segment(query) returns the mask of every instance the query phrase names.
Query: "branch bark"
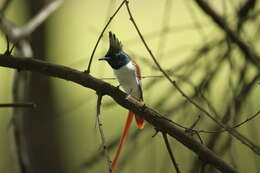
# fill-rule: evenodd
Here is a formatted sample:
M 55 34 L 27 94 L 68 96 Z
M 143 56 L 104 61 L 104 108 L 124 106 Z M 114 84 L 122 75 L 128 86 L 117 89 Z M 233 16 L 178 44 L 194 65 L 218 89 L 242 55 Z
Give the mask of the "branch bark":
M 114 99 L 119 105 L 128 109 L 145 118 L 150 124 L 154 126 L 158 129 L 168 134 L 177 140 L 199 156 L 199 158 L 208 163 L 212 165 L 222 172 L 231 173 L 237 173 L 238 171 L 233 168 L 228 164 L 220 158 L 213 152 L 178 128 L 167 119 L 160 114 L 156 111 L 148 107 L 144 106 L 140 106 L 133 103 L 126 99 L 126 94 L 110 84 L 93 77 L 89 74 L 75 70 L 71 68 L 59 65 L 52 64 L 42 61 L 31 58 L 16 57 L 14 56 L 0 55 L 0 66 L 12 68 L 20 70 L 26 70 L 30 71 L 37 72 L 50 76 L 74 82 L 87 88 L 94 90 L 98 93 L 104 95 L 108 95 Z

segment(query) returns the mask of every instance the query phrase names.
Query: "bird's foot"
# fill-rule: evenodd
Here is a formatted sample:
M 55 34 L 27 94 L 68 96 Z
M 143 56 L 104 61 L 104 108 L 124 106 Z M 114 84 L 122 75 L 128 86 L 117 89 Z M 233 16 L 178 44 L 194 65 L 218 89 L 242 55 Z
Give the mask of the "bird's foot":
M 128 94 L 126 98 L 127 100 L 141 107 L 142 109 L 146 107 L 143 106 L 145 105 L 143 101 L 141 101 L 138 99 L 134 97 L 129 94 Z

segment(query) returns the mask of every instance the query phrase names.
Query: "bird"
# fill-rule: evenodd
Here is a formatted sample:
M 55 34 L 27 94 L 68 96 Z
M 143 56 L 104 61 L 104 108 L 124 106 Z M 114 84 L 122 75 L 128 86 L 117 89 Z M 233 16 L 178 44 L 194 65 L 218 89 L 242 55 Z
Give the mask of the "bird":
M 104 57 L 99 58 L 99 60 L 105 60 L 112 68 L 116 77 L 118 80 L 120 85 L 127 94 L 131 96 L 137 100 L 141 102 L 143 102 L 143 96 L 141 78 L 141 72 L 140 68 L 137 64 L 128 54 L 124 52 L 122 48 L 123 48 L 122 44 L 115 35 L 110 30 L 109 35 L 109 48 L 107 52 Z M 112 171 L 116 170 L 118 160 L 122 149 L 125 143 L 131 123 L 132 123 L 133 118 L 134 116 L 136 121 L 138 129 L 143 129 L 146 122 L 144 118 L 134 114 L 133 112 L 129 111 L 128 114 L 123 131 L 123 133 L 121 137 L 119 142 L 119 146 L 117 148 L 116 153 L 112 162 Z

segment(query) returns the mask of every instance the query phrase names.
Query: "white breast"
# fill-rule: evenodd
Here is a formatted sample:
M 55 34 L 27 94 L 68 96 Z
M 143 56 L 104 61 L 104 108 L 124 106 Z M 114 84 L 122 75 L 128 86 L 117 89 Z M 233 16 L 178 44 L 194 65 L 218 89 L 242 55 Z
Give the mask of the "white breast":
M 115 69 L 114 72 L 120 84 L 126 93 L 127 93 L 134 97 L 139 98 L 141 97 L 140 89 L 139 85 L 141 85 L 141 81 L 137 78 L 136 73 L 136 69 L 134 65 L 133 65 L 131 61 L 128 64 L 118 69 Z

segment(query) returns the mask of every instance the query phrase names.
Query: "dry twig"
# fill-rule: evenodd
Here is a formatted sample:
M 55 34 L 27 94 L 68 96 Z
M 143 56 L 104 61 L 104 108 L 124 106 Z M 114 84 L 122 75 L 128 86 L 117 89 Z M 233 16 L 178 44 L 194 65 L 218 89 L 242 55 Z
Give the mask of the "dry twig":
M 100 116 L 100 110 L 101 106 L 102 96 L 101 94 L 98 94 L 97 105 L 96 114 L 97 112 L 96 116 L 99 130 L 102 144 L 102 147 L 106 158 L 108 170 L 109 173 L 112 173 L 111 161 L 109 155 L 106 144 L 106 141 L 104 133 L 102 126 L 102 124 Z
M 4 104 L 0 104 L 0 107 L 17 107 L 30 108 L 34 108 L 37 106 L 33 103 L 8 103 Z
M 169 143 L 168 138 L 166 133 L 162 132 L 163 137 L 167 150 L 169 154 L 174 167 L 177 173 L 180 173 L 180 170 L 178 165 L 175 159 Z
M 123 5 L 124 4 L 124 0 L 119 6 L 112 16 L 110 17 L 107 23 L 103 29 L 100 35 L 99 36 L 94 48 L 90 57 L 90 58 L 87 70 L 86 69 L 86 73 L 90 73 L 90 70 L 93 58 L 98 45 L 105 31 L 109 25 L 112 21 L 113 19 L 119 11 Z

